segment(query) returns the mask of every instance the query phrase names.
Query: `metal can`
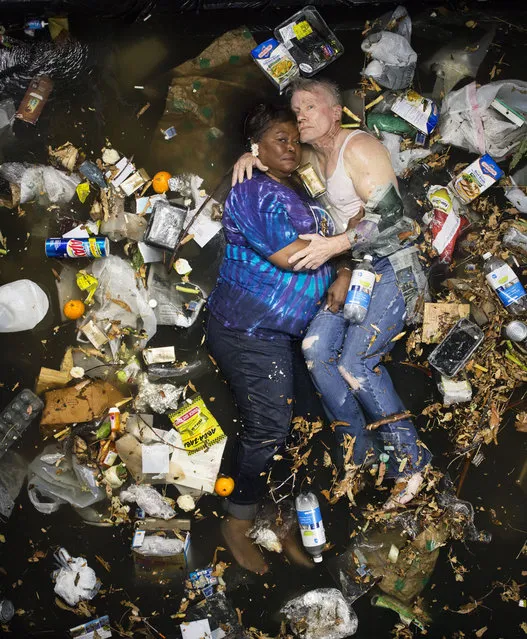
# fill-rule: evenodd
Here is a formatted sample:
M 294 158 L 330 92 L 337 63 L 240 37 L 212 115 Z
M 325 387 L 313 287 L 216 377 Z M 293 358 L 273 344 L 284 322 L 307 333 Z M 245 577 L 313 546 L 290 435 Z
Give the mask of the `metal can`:
M 311 163 L 308 162 L 297 169 L 297 172 L 305 187 L 310 196 L 314 198 L 318 197 L 327 191 L 326 189 L 316 172 Z
M 45 252 L 47 257 L 58 258 L 79 258 L 88 257 L 97 258 L 110 256 L 110 247 L 108 237 L 98 236 L 98 237 L 80 238 L 48 238 L 45 242 Z

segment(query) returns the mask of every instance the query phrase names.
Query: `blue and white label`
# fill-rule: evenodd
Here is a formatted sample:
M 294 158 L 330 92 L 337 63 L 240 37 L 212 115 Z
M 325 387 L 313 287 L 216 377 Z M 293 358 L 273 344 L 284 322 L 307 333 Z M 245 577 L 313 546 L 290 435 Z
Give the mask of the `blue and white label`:
M 487 281 L 496 293 L 505 307 L 507 307 L 525 297 L 527 293 L 515 274 L 508 264 L 504 264 L 493 271 L 486 276 Z
M 305 547 L 315 547 L 326 543 L 326 538 L 320 508 L 319 507 L 305 511 L 297 511 L 298 519 L 303 543 Z
M 352 274 L 350 285 L 345 303 L 346 305 L 351 304 L 360 306 L 367 310 L 369 306 L 375 281 L 375 274 L 369 271 L 359 269 L 355 269 Z

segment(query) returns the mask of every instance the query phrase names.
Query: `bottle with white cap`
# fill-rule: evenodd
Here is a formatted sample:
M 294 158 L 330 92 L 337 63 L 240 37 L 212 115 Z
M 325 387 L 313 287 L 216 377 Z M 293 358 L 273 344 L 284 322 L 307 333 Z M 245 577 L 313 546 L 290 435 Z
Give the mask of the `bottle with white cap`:
M 527 342 L 527 324 L 518 320 L 514 320 L 509 322 L 505 328 L 505 333 L 508 339 L 515 342 Z
M 488 252 L 483 255 L 484 263 L 484 270 L 487 282 L 497 295 L 505 308 L 512 314 L 517 315 L 527 312 L 527 293 L 516 275 L 510 266 L 503 260 Z
M 354 324 L 361 324 L 366 317 L 371 299 L 376 278 L 374 269 L 372 265 L 372 256 L 365 254 L 362 262 L 352 271 L 351 279 L 343 311 L 344 318 Z
M 301 534 L 302 543 L 307 552 L 312 556 L 315 563 L 323 562 L 322 551 L 326 543 L 326 537 L 318 500 L 314 493 L 313 492 L 303 493 L 296 497 L 295 503 Z

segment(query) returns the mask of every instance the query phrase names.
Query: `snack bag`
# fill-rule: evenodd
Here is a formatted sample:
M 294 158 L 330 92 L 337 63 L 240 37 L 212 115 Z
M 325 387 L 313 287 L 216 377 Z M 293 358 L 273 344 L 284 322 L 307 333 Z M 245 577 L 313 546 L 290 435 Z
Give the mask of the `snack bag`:
M 192 454 L 204 449 L 209 448 L 226 437 L 225 434 L 212 414 L 208 409 L 200 395 L 196 394 L 192 398 L 188 398 L 179 409 L 169 414 L 168 416 L 174 427 L 181 435 L 183 446 L 188 453 Z

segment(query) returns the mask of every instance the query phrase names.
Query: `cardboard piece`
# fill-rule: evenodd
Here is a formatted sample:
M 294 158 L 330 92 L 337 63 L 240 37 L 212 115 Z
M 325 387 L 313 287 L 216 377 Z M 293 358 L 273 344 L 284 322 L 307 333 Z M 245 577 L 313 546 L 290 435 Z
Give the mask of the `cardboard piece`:
M 82 382 L 74 386 L 46 392 L 44 397 L 45 405 L 40 422 L 41 426 L 49 426 L 88 422 L 102 416 L 108 409 L 124 399 L 124 395 L 108 382 L 97 380 L 98 381 Z
M 468 317 L 470 313 L 470 304 L 446 303 L 425 303 L 424 310 L 422 333 L 422 343 L 433 344 L 439 343 L 443 339 L 446 334 L 459 319 Z
M 71 379 L 69 372 L 51 369 L 43 366 L 40 370 L 38 378 L 36 382 L 36 387 L 35 391 L 37 395 L 49 390 L 64 387 Z

